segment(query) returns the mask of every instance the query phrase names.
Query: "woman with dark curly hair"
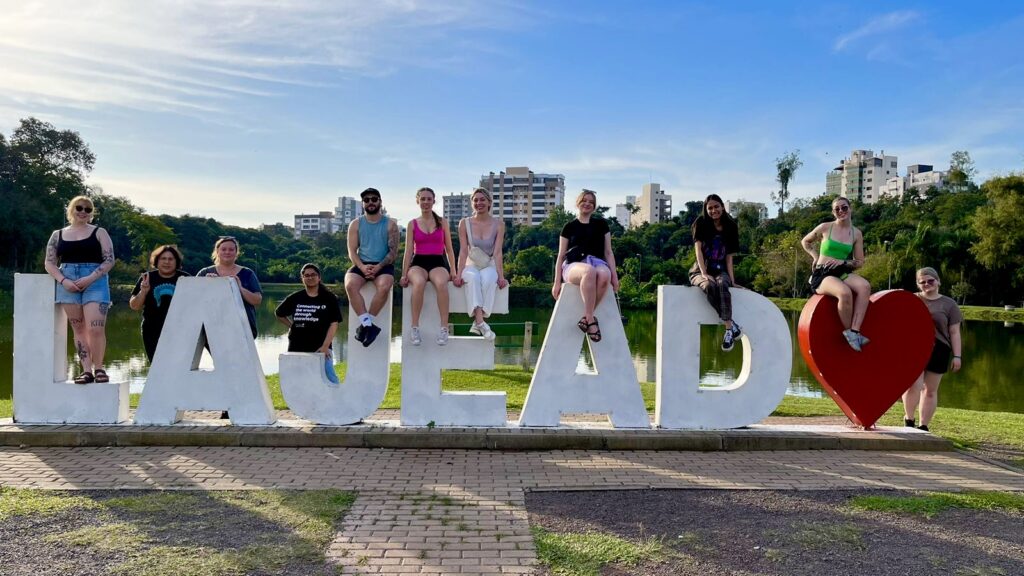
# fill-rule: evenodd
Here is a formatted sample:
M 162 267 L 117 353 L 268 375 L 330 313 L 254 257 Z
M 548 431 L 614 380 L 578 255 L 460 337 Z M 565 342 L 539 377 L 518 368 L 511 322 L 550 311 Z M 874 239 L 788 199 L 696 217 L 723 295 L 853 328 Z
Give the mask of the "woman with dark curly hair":
M 150 258 L 151 270 L 142 274 L 131 293 L 129 307 L 133 310 L 142 312 L 141 332 L 147 358 L 152 361 L 162 329 L 164 325 L 178 279 L 189 275 L 181 269 L 183 262 L 183 255 L 176 245 L 162 245 L 152 251 Z

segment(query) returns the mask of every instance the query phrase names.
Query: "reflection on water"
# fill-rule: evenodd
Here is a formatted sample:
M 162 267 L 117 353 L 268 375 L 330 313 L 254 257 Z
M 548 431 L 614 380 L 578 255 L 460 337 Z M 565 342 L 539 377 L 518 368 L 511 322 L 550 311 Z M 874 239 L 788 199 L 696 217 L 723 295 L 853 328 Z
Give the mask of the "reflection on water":
M 940 406 L 1024 413 L 1024 382 L 1018 377 L 1024 370 L 1024 327 L 1010 323 L 970 321 L 963 328 L 964 370 L 946 375 L 941 389 Z M 128 379 L 132 384 L 132 392 L 140 392 L 148 368 L 139 333 L 139 316 L 122 303 L 113 307 L 108 322 L 108 371 L 113 379 Z M 500 329 L 496 342 L 495 363 L 521 365 L 524 356 L 522 322 L 534 322 L 532 345 L 527 360 L 528 365 L 535 365 L 546 330 L 550 309 L 513 309 L 510 314 L 492 317 L 493 324 L 511 324 Z M 263 304 L 258 309 L 259 336 L 255 345 L 265 374 L 278 372 L 278 355 L 287 349 L 286 329 L 272 315 L 278 301 L 296 288 L 275 286 L 266 288 Z M 702 386 L 714 387 L 733 383 L 743 363 L 740 345 L 728 354 L 720 350 L 723 327 L 706 325 L 702 328 L 700 370 Z M 627 310 L 628 321 L 625 330 L 639 381 L 654 382 L 656 377 L 656 312 L 652 310 Z M 12 373 L 13 331 L 10 294 L 0 297 L 0 397 L 10 398 Z M 822 391 L 800 355 L 796 339 L 797 312 L 784 312 L 790 327 L 793 350 L 793 367 L 788 394 L 821 397 Z M 392 363 L 401 360 L 400 309 L 396 308 L 391 343 Z M 349 341 L 340 335 L 335 341 L 336 358 L 347 359 Z M 579 371 L 593 370 L 593 364 L 586 353 L 582 333 Z M 469 325 L 468 316 L 453 313 L 451 322 Z M 212 361 L 205 353 L 200 368 L 213 369 Z M 338 334 L 346 335 L 348 314 Z M 455 332 L 462 336 L 467 325 Z

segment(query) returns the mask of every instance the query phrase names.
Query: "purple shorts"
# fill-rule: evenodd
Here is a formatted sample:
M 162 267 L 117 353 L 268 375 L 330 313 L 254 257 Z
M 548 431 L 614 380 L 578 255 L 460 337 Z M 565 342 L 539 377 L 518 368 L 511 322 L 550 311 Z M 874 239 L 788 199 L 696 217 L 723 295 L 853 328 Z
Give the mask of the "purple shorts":
M 569 266 L 576 263 L 583 263 L 594 267 L 603 266 L 610 270 L 610 267 L 606 261 L 596 257 L 588 255 L 582 260 L 578 262 L 563 262 L 562 269 L 563 278 Z

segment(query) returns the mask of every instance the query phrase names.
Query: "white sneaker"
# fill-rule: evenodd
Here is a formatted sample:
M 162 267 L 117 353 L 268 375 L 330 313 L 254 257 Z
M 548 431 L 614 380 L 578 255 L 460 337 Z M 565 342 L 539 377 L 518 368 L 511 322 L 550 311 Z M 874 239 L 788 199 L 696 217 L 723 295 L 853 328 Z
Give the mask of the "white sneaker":
M 420 332 L 418 327 L 412 327 L 410 336 L 410 340 L 411 344 L 415 346 L 419 346 L 422 342 Z
M 489 326 L 486 322 L 481 324 L 482 335 L 486 339 L 492 341 L 495 339 L 496 335 Z
M 481 324 L 478 324 L 474 322 L 469 330 L 470 333 L 475 335 L 482 336 L 483 334 L 481 327 Z
M 448 329 L 445 327 L 440 329 L 436 342 L 440 346 L 444 346 L 448 343 L 449 335 Z

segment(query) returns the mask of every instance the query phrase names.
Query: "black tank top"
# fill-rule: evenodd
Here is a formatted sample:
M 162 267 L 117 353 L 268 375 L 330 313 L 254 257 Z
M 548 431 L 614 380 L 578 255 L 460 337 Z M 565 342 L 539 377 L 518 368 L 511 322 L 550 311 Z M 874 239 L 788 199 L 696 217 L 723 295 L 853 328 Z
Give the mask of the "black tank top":
M 81 263 L 100 264 L 103 260 L 101 245 L 97 237 L 98 226 L 93 230 L 91 235 L 85 239 L 74 241 L 63 240 L 62 230 L 58 232 L 57 256 L 60 263 Z

